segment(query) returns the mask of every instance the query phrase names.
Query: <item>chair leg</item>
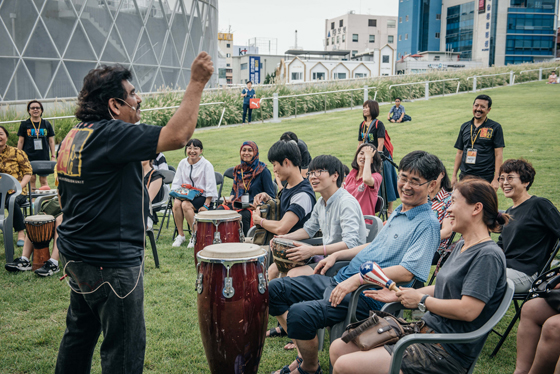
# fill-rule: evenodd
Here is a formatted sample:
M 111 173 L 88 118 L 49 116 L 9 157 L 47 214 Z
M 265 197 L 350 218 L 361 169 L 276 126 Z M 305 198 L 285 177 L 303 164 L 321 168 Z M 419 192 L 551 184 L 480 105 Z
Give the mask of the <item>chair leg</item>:
M 324 340 L 325 334 L 325 330 L 326 329 L 322 328 L 318 330 L 317 329 L 318 347 L 318 352 L 323 351 Z
M 165 223 L 166 217 L 168 221 L 167 226 L 168 229 L 169 225 L 170 214 L 168 214 L 169 209 L 169 205 L 167 205 L 164 211 L 164 214 L 161 222 L 156 240 L 159 240 L 160 235 Z
M 492 358 L 496 355 L 507 338 L 512 329 L 519 318 L 523 304 L 522 305 L 521 307 L 517 309 L 515 316 L 513 318 L 505 331 L 502 335 L 498 343 L 493 351 L 490 356 Z
M 159 268 L 159 260 L 157 250 L 156 243 L 153 231 L 151 230 L 147 231 L 147 233 L 149 238 L 152 249 L 153 257 L 154 255 L 154 260 L 156 268 Z

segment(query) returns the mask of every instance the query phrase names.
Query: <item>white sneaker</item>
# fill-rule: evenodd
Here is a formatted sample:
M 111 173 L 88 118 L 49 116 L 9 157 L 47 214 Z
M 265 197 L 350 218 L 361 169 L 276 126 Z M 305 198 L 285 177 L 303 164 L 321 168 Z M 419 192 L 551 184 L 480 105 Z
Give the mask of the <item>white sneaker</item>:
M 172 247 L 180 247 L 182 243 L 186 240 L 185 236 L 177 236 L 174 241 L 172 245 Z
M 191 237 L 188 244 L 187 248 L 190 249 L 194 248 L 194 241 L 192 237 Z

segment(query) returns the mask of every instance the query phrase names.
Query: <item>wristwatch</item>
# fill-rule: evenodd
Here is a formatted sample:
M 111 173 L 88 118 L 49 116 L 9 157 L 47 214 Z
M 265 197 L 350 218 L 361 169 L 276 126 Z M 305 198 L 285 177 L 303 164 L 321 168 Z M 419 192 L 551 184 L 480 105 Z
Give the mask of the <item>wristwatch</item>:
M 427 294 L 423 296 L 417 307 L 422 312 L 426 312 L 427 308 L 426 309 L 425 300 L 430 296 L 428 295 Z

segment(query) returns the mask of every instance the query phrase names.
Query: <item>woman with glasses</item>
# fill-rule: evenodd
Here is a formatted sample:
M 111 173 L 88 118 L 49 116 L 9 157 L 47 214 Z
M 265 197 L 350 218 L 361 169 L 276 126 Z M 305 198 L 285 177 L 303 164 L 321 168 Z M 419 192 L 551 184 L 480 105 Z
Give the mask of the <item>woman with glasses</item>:
M 505 211 L 514 218 L 503 230 L 497 244 L 504 250 L 507 263 L 507 275 L 515 284 L 515 293 L 527 292 L 543 267 L 545 266 L 555 243 L 560 236 L 560 212 L 548 199 L 528 194 L 528 190 L 532 186 L 536 172 L 530 163 L 523 159 L 507 159 L 500 168 L 498 180 L 506 198 L 511 199 L 514 205 Z
M 32 100 L 27 105 L 27 110 L 30 116 L 28 120 L 22 121 L 17 134 L 19 138 L 17 148 L 24 151 L 27 154 L 29 161 L 50 160 L 55 160 L 56 155 L 54 138 L 55 134 L 52 125 L 46 120 L 42 119 L 43 109 L 42 103 L 36 100 Z M 39 175 L 40 187 L 48 187 L 47 176 Z M 36 175 L 32 175 L 30 183 L 33 192 L 36 188 Z
M 346 177 L 344 184 L 344 188 L 353 196 L 357 199 L 360 205 L 363 215 L 374 215 L 378 197 L 378 193 L 382 180 L 382 161 L 375 146 L 370 143 L 364 143 L 359 146 L 356 152 L 354 159 L 351 164 L 352 169 Z

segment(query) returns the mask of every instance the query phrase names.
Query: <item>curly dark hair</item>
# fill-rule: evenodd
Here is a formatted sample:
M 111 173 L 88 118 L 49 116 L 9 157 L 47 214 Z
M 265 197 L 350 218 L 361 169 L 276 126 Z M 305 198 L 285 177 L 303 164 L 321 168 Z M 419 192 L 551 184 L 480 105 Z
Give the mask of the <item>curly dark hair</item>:
M 125 100 L 128 95 L 122 84 L 123 80 L 132 80 L 132 75 L 131 71 L 120 65 L 109 66 L 103 65 L 98 68 L 90 70 L 83 80 L 83 87 L 79 94 L 75 116 L 83 122 L 96 121 L 103 119 L 111 119 L 108 105 L 108 101 L 112 98 L 119 98 Z
M 535 170 L 530 162 L 526 160 L 521 158 L 522 159 L 509 159 L 504 162 L 501 166 L 499 170 L 499 176 L 503 173 L 508 174 L 514 172 L 518 174 L 522 183 L 528 183 L 527 190 L 528 191 L 532 185 L 536 174 Z

